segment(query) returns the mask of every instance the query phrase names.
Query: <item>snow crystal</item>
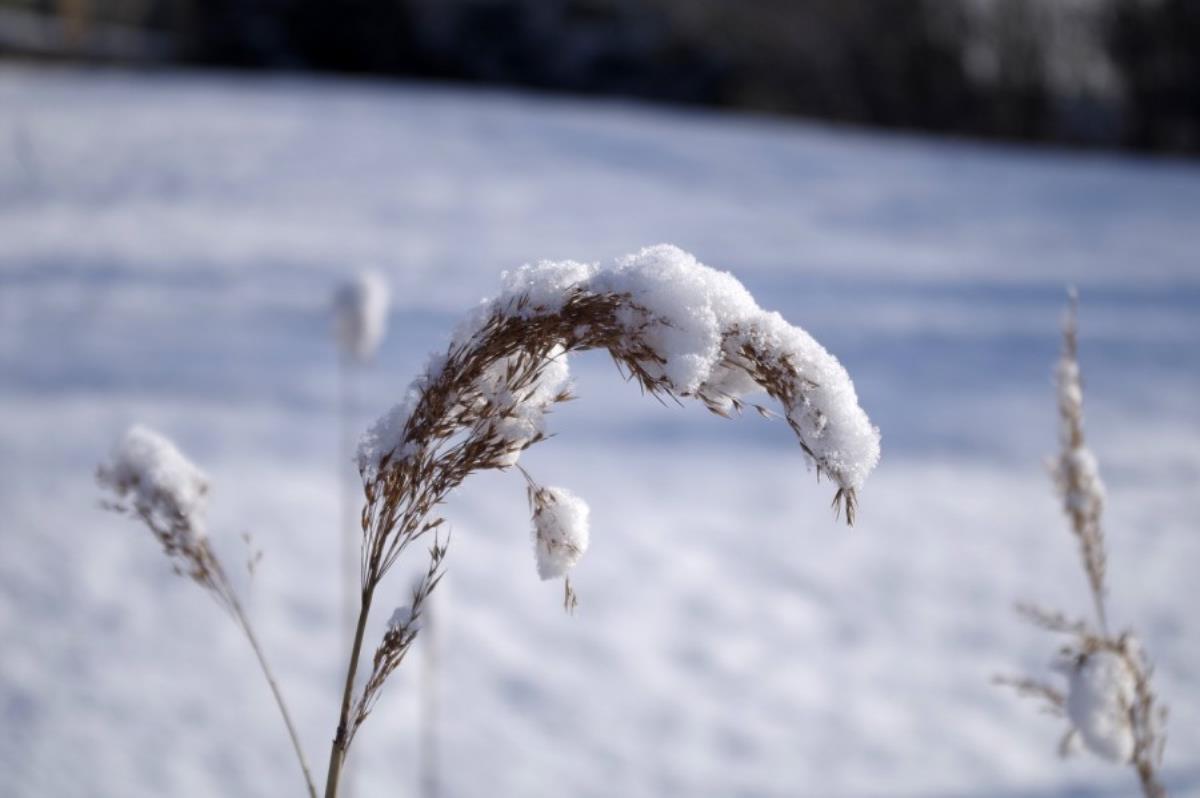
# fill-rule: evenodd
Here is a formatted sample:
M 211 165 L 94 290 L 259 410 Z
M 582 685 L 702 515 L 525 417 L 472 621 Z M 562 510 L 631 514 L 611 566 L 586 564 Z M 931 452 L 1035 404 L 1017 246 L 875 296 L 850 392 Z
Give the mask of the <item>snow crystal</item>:
M 338 288 L 335 295 L 334 304 L 336 336 L 345 355 L 361 362 L 369 359 L 373 356 L 385 333 L 389 300 L 389 290 L 383 275 L 373 271 L 363 271 Z
M 1099 651 L 1085 656 L 1081 661 L 1070 666 L 1068 672 L 1069 683 L 1066 704 L 1067 715 L 1078 732 L 1085 746 L 1100 757 L 1119 763 L 1129 762 L 1133 753 L 1135 742 L 1129 711 L 1136 701 L 1135 679 L 1128 665 L 1120 655 L 1110 651 Z
M 564 576 L 568 570 L 577 564 L 587 548 L 589 539 L 589 507 L 581 498 L 566 489 L 555 487 L 540 487 L 534 493 L 533 538 L 538 574 L 541 579 L 546 580 Z
M 130 497 L 134 508 L 164 528 L 196 537 L 204 536 L 204 514 L 208 488 L 208 478 L 179 451 L 169 439 L 141 425 L 135 425 L 126 432 L 113 449 L 110 461 L 97 469 L 97 480 L 122 498 Z

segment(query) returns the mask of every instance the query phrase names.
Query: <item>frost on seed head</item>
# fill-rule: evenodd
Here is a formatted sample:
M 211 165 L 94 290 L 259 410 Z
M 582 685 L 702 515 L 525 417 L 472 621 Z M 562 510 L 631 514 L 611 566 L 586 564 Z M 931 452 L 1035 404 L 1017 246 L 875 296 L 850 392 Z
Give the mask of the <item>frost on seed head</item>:
M 128 501 L 136 512 L 162 529 L 170 530 L 182 538 L 181 543 L 188 543 L 204 537 L 206 503 L 209 487 L 206 475 L 186 458 L 170 440 L 144 426 L 137 425 L 130 428 L 115 445 L 108 461 L 97 467 L 97 479 L 100 485 L 112 491 L 118 499 Z
M 339 287 L 334 298 L 335 332 L 339 345 L 346 356 L 362 362 L 368 360 L 374 355 L 385 333 L 389 300 L 389 290 L 385 279 L 380 273 L 373 271 L 363 271 Z

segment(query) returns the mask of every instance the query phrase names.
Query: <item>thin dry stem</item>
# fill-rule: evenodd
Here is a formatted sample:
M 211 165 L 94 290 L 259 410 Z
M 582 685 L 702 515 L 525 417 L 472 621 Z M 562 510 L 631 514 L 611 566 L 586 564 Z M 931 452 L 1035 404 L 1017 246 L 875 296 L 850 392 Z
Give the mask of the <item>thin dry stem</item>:
M 142 520 L 162 546 L 176 573 L 189 578 L 201 587 L 230 615 L 249 643 L 269 687 L 284 724 L 304 780 L 310 798 L 317 798 L 317 791 L 298 734 L 285 700 L 248 616 L 245 612 L 225 571 L 206 539 L 191 528 L 189 519 L 181 513 L 176 513 L 165 525 L 158 516 L 145 508 L 134 508 L 133 513 Z M 104 508 L 127 514 L 129 508 L 117 503 L 106 503 Z M 260 552 L 251 556 L 246 565 L 253 574 L 253 566 L 261 556 Z
M 353 644 L 356 619 L 356 606 L 362 589 L 356 564 L 358 557 L 359 535 L 355 525 L 351 494 L 344 471 L 346 464 L 353 452 L 353 439 L 351 431 L 350 404 L 352 355 L 343 348 L 338 355 L 337 373 L 338 467 L 335 472 L 338 486 L 338 523 L 336 529 L 341 560 L 340 575 L 342 599 L 341 623 L 343 644 L 341 650 L 348 650 Z M 352 772 L 346 772 L 342 778 L 348 782 L 352 781 Z M 352 795 L 351 784 L 346 784 L 346 796 Z

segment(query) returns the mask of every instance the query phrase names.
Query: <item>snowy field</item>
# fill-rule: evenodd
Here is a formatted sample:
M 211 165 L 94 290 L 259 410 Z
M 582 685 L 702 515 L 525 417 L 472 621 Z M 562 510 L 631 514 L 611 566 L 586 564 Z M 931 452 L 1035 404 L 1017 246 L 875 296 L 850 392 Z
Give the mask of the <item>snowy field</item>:
M 1066 284 L 1079 285 L 1089 432 L 1109 485 L 1112 616 L 1143 631 L 1171 717 L 1165 775 L 1174 795 L 1200 795 L 1200 169 L 1183 163 L 1003 149 L 722 115 L 424 86 L 261 78 L 44 71 L 6 66 L 0 75 L 0 794 L 18 796 L 278 796 L 302 792 L 281 725 L 244 641 L 202 592 L 174 577 L 146 531 L 98 509 L 93 469 L 128 423 L 142 420 L 174 437 L 213 477 L 212 534 L 228 560 L 241 560 L 243 530 L 266 552 L 248 598 L 318 771 L 323 771 L 340 697 L 337 477 L 353 470 L 339 458 L 329 299 L 341 278 L 367 264 L 388 273 L 396 301 L 378 361 L 355 377 L 356 427 L 387 409 L 465 309 L 497 288 L 500 271 L 540 257 L 602 261 L 665 240 L 738 275 L 761 303 L 808 329 L 846 364 L 883 439 L 884 459 L 862 493 L 860 523 L 850 531 L 832 520 L 829 484 L 815 482 L 785 425 L 752 417 L 723 422 L 696 406 L 664 408 L 621 380 L 597 353 L 575 359 L 578 400 L 553 415 L 554 438 L 522 459 L 541 481 L 570 487 L 592 503 L 592 546 L 573 578 L 581 603 L 574 618 L 563 615 L 559 583 L 536 579 L 522 479 L 514 473 L 476 477 L 452 498 L 449 575 L 439 598 L 441 775 L 444 796 L 1129 796 L 1137 790 L 1131 772 L 1091 758 L 1056 759 L 1060 723 L 988 683 L 994 673 L 1043 670 L 1057 642 L 1012 615 L 1018 598 L 1086 613 L 1087 589 L 1042 464 L 1056 444 L 1052 373 Z M 418 656 L 405 664 L 355 744 L 358 796 L 415 795 Z M 401 603 L 408 578 L 394 572 L 384 605 Z

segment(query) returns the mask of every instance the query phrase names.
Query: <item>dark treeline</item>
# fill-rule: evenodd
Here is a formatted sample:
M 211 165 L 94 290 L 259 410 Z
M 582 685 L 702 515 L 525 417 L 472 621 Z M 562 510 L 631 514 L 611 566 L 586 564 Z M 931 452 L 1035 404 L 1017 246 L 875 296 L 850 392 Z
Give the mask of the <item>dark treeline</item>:
M 792 113 L 847 122 L 979 136 L 1195 153 L 1200 151 L 1200 2 L 1193 0 L 0 0 L 0 48 L 29 51 L 28 39 L 5 34 L 4 17 L 56 19 L 61 33 L 40 48 L 47 52 L 136 60 L 138 40 L 154 58 L 221 66 L 298 69 L 444 78 Z M 133 43 L 117 53 L 87 47 L 92 40 Z

